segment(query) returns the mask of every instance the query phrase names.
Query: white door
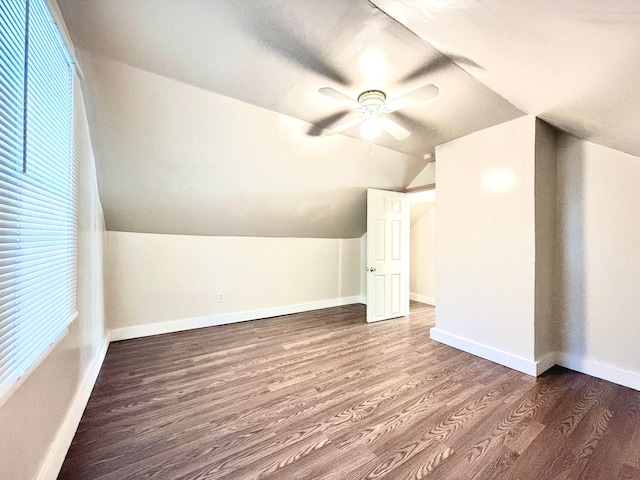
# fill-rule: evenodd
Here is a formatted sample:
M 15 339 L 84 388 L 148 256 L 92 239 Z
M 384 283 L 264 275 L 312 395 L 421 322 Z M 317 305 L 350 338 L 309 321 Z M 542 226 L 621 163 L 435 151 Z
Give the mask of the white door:
M 367 196 L 367 322 L 371 322 L 403 316 L 409 313 L 409 237 L 410 229 L 409 204 L 405 194 L 368 188 Z

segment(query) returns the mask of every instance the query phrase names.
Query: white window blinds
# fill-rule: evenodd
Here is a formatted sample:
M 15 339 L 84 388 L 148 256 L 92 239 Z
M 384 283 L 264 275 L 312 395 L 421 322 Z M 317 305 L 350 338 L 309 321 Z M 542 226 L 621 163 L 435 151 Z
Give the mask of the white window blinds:
M 73 104 L 73 69 L 61 37 L 44 0 L 15 0 L 0 2 L 0 37 L 2 47 L 0 53 L 0 403 L 67 328 L 75 316 L 77 177 L 72 148 Z

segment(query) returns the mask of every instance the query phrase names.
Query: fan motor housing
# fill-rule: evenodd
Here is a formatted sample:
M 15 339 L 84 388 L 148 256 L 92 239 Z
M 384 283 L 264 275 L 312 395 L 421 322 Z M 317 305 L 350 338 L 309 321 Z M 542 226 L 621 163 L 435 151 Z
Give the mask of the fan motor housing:
M 362 93 L 358 96 L 358 101 L 361 105 L 360 110 L 366 118 L 375 118 L 381 113 L 385 113 L 385 104 L 386 96 L 383 91 L 375 90 L 370 90 Z
M 370 90 L 362 93 L 358 96 L 358 103 L 366 107 L 371 106 L 381 106 L 385 104 L 386 96 L 384 92 L 377 90 Z

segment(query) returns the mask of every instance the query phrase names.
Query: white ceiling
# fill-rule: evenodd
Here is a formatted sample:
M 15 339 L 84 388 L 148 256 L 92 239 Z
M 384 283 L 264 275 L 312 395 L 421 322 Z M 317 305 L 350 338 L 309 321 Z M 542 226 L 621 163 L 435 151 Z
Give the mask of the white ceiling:
M 555 126 L 579 137 L 635 155 L 640 155 L 640 96 L 638 90 L 640 83 L 640 0 L 420 0 L 373 0 L 376 4 L 440 51 L 454 59 L 465 58 L 473 62 L 459 62 L 460 66 L 524 112 L 538 116 Z
M 640 70 L 635 61 L 640 53 L 640 0 L 620 0 L 364 0 L 58 0 L 74 44 L 91 58 L 84 84 L 107 228 L 117 230 L 215 235 L 356 236 L 364 233 L 364 188 L 402 189 L 428 163 L 421 157 L 439 144 L 526 114 L 536 114 L 558 128 L 595 142 L 640 156 L 640 136 L 635 132 L 640 116 L 640 101 L 635 91 L 640 82 Z M 349 111 L 316 91 L 329 85 L 353 98 L 366 89 L 382 89 L 391 99 L 430 82 L 441 88 L 438 99 L 401 110 L 392 118 L 413 133 L 407 140 L 396 141 L 384 133 L 375 143 L 390 149 L 378 148 L 370 158 L 356 127 L 334 137 L 321 136 L 322 130 L 349 118 Z M 175 99 L 185 97 L 192 111 L 186 112 Z M 167 112 L 178 112 L 181 121 L 167 118 Z M 278 112 L 274 116 L 257 112 L 257 108 Z M 172 82 L 166 91 L 158 88 L 165 80 Z M 241 208 L 232 215 L 234 197 Z M 196 118 L 206 129 L 184 119 Z M 121 70 L 124 77 L 105 78 Z
M 381 89 L 394 98 L 428 83 L 435 83 L 440 89 L 440 97 L 434 101 L 401 110 L 393 119 L 414 133 L 407 140 L 397 141 L 384 134 L 376 143 L 417 156 L 434 151 L 435 145 L 520 116 L 521 112 L 412 33 L 365 0 L 275 0 L 267 1 L 245 0 L 60 0 L 60 5 L 74 42 L 78 47 L 130 65 L 321 126 L 329 127 L 331 120 L 348 111 L 338 103 L 318 93 L 319 87 L 330 86 L 354 98 L 365 89 Z M 344 133 L 359 137 L 358 127 Z M 320 134 L 320 128 L 310 129 L 310 135 Z

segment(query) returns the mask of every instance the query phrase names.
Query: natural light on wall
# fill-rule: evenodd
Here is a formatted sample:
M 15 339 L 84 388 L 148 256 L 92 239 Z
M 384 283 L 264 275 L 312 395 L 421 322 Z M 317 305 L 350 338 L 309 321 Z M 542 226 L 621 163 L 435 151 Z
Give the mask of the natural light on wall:
M 517 186 L 518 182 L 517 176 L 513 170 L 505 167 L 500 167 L 498 168 L 492 168 L 481 174 L 481 188 L 483 192 L 489 195 L 502 195 L 512 190 Z
M 436 189 L 429 189 L 431 190 L 426 190 L 413 193 L 410 194 L 411 203 L 420 203 L 435 202 L 436 198 Z

